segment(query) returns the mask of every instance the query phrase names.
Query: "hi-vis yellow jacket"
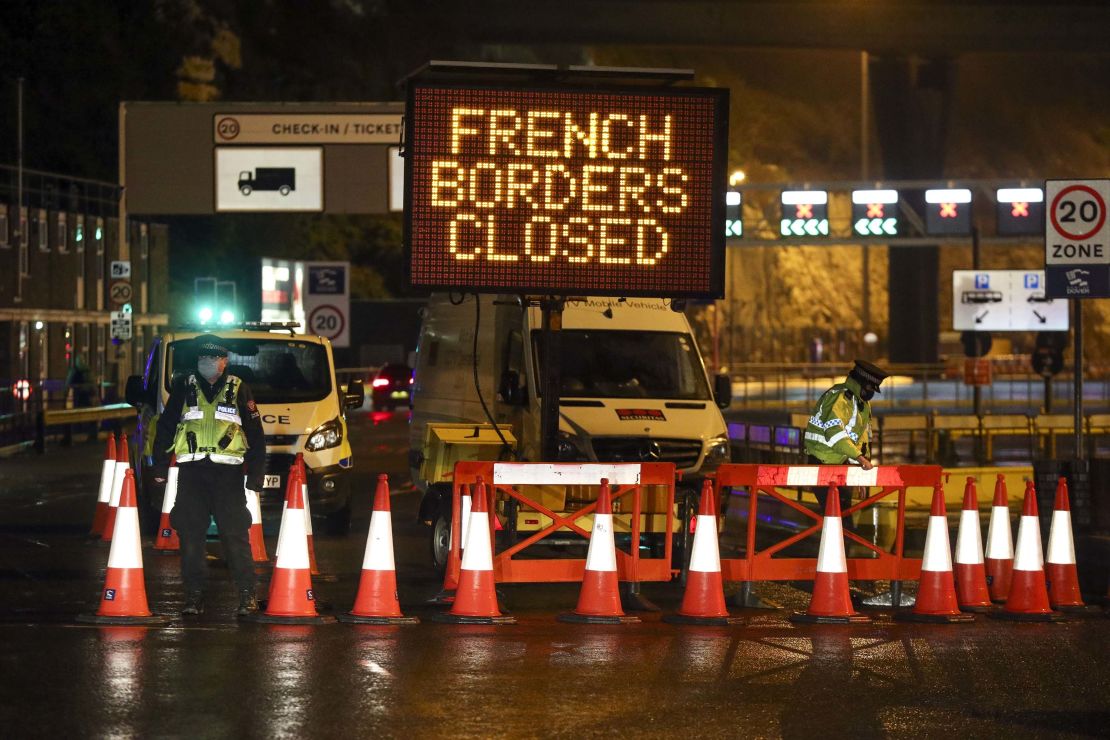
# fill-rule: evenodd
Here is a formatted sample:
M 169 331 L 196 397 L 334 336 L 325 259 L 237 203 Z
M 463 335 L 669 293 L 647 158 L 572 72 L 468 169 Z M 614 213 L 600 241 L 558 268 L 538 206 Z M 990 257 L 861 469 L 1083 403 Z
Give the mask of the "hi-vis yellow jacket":
M 806 427 L 804 445 L 806 453 L 826 464 L 843 464 L 849 460 L 854 460 L 862 454 L 869 440 L 871 413 L 870 403 L 860 398 L 860 385 L 854 378 L 847 378 L 844 382 L 834 385 L 821 396 Z

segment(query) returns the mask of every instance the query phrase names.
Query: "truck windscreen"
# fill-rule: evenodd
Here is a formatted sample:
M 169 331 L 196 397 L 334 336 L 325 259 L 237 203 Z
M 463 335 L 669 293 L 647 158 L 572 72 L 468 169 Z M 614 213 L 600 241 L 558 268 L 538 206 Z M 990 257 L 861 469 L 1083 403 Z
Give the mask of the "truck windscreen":
M 331 376 L 327 354 L 322 345 L 294 340 L 227 340 L 229 352 L 227 372 L 239 377 L 247 383 L 257 403 L 268 404 L 323 400 L 331 391 Z M 170 344 L 170 361 L 166 366 L 171 369 L 165 380 L 167 391 L 171 388 L 173 379 L 178 376 L 196 372 L 196 355 L 191 351 L 175 351 L 179 343 Z
M 646 398 L 696 400 L 710 400 L 710 394 L 702 364 L 690 336 L 682 333 L 608 330 L 562 330 L 561 335 L 561 396 L 571 398 Z M 536 357 L 540 358 L 541 332 L 534 331 L 532 337 Z

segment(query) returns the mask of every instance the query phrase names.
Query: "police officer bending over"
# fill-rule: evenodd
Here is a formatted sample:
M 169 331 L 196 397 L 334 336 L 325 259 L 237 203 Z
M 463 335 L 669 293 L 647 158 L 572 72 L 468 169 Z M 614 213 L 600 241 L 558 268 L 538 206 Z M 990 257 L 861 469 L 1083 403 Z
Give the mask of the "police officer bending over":
M 232 575 L 240 594 L 238 614 L 243 616 L 258 609 L 253 565 L 249 541 L 250 516 L 244 490 L 244 462 L 246 466 L 246 488 L 261 492 L 265 467 L 265 438 L 260 416 L 248 386 L 238 377 L 226 373 L 228 352 L 221 339 L 213 335 L 202 335 L 193 340 L 198 356 L 197 371 L 177 380 L 158 423 L 154 444 L 156 480 L 164 481 L 171 451 L 176 455 L 179 471 L 177 498 L 170 519 L 181 543 L 181 573 L 186 595 L 182 615 L 197 615 L 203 612 L 206 577 L 206 538 L 210 515 L 214 516 Z

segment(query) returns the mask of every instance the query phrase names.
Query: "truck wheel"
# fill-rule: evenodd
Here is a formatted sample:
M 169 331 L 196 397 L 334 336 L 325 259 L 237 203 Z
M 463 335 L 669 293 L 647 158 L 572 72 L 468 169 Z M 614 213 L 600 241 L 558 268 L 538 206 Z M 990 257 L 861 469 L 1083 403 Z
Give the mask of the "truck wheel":
M 350 500 L 346 505 L 341 509 L 325 516 L 325 533 L 331 536 L 344 536 L 348 534 L 350 530 L 352 510 Z
M 289 185 L 284 185 L 279 188 L 280 195 L 284 196 L 288 196 L 291 191 Z
M 247 185 L 240 186 L 240 191 L 244 196 L 248 196 L 251 194 L 252 190 L 251 186 Z
M 440 512 L 432 524 L 430 541 L 432 564 L 435 570 L 441 573 L 446 569 L 450 545 L 451 529 L 451 522 L 449 517 Z

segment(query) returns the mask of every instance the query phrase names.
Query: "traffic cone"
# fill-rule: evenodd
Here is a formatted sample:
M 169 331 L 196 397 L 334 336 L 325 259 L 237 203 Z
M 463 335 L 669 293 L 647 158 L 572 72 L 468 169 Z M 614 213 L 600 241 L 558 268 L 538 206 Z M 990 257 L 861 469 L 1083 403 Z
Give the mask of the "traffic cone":
M 895 616 L 897 620 L 936 623 L 954 623 L 975 621 L 973 616 L 961 612 L 958 604 L 950 550 L 943 486 L 938 482 L 935 486 L 927 531 L 918 591 L 914 607 L 911 611 L 898 611 Z
M 414 624 L 420 621 L 414 617 L 405 617 L 401 612 L 398 599 L 391 521 L 388 476 L 381 473 L 378 478 L 359 587 L 354 606 L 350 612 L 338 616 L 339 621 L 347 623 L 378 624 Z
M 1066 478 L 1059 476 L 1057 486 L 1048 542 L 1045 568 L 1049 601 L 1052 608 L 1062 611 L 1086 611 L 1087 607 L 1081 596 L 1079 585 L 1070 515 L 1070 508 Z
M 178 551 L 180 547 L 179 538 L 170 521 L 170 514 L 174 506 L 178 488 L 179 470 L 177 466 L 175 457 L 171 455 L 171 461 L 167 473 L 167 477 L 158 531 L 153 548 L 168 554 Z
M 310 574 L 304 511 L 303 491 L 298 479 L 295 466 L 290 475 L 276 553 L 276 560 L 270 581 L 269 596 L 265 610 L 240 617 L 241 620 L 273 624 L 322 624 L 335 622 L 335 617 L 318 615 Z
M 98 493 L 98 497 L 92 525 L 89 533 L 89 537 L 101 538 L 106 521 L 114 478 L 116 463 L 115 438 L 110 432 L 107 436 L 105 457 L 103 462 Z
M 1049 603 L 1043 564 L 1036 496 L 1032 481 L 1027 484 L 1015 551 L 1010 591 L 1004 608 L 992 612 L 992 616 L 1017 621 L 1060 621 L 1064 619 L 1063 615 L 1052 610 Z
M 269 559 L 266 548 L 262 526 L 260 499 L 259 493 L 246 487 L 244 477 L 244 493 L 247 507 L 251 516 L 251 525 L 249 531 L 249 539 L 253 563 L 268 563 Z
M 460 495 L 460 505 L 461 515 L 459 519 L 460 538 L 456 544 L 454 536 L 455 529 L 453 520 L 449 534 L 448 555 L 442 588 L 428 603 L 441 604 L 453 604 L 459 580 L 462 544 L 466 542 L 472 505 L 472 498 L 469 486 L 463 486 Z
M 104 586 L 99 607 L 96 613 L 78 615 L 77 621 L 91 624 L 110 625 L 164 624 L 170 621 L 170 616 L 152 614 L 148 606 L 145 587 L 138 514 L 133 471 L 127 469 L 121 487 L 121 493 L 115 519 Z
M 740 619 L 729 616 L 725 603 L 719 553 L 716 497 L 712 480 L 704 479 L 702 488 L 682 606 L 677 613 L 663 617 L 664 621 L 677 624 L 712 625 L 724 626 L 740 622 Z
M 304 507 L 305 524 L 307 536 L 307 543 L 310 565 L 310 571 L 313 576 L 320 576 L 316 558 L 309 494 L 307 484 L 307 472 L 302 453 L 297 453 L 294 464 L 298 474 L 302 492 Z
M 638 617 L 625 615 L 621 605 L 617 571 L 611 500 L 608 479 L 602 478 L 600 487 L 587 554 L 584 574 L 577 607 L 573 612 L 560 614 L 557 619 L 564 622 L 596 624 L 620 624 L 641 622 Z
M 838 486 L 830 485 L 823 520 L 812 598 L 806 613 L 796 612 L 789 617 L 790 621 L 806 623 L 869 623 L 873 620 L 868 616 L 855 611 L 850 600 Z
M 974 478 L 969 476 L 966 481 L 963 504 L 957 536 L 955 576 L 957 599 L 961 610 L 967 612 L 987 612 L 992 605 L 988 588 L 983 553 L 980 518 L 977 500 L 977 491 Z
M 1006 485 L 1003 474 L 998 474 L 995 487 L 994 499 L 989 522 L 985 556 L 986 578 L 992 602 L 1004 604 L 1009 594 L 1014 555 L 1010 517 Z
M 490 524 L 487 510 L 487 498 L 483 481 L 479 476 L 474 492 L 467 538 L 463 551 L 458 585 L 451 611 L 432 615 L 434 621 L 462 624 L 515 624 L 516 618 L 501 613 L 498 607 L 493 572 Z
M 128 446 L 126 435 L 121 432 L 116 448 L 116 463 L 112 489 L 102 534 L 102 541 L 109 542 L 113 539 L 114 524 L 119 504 L 126 472 L 130 469 Z

